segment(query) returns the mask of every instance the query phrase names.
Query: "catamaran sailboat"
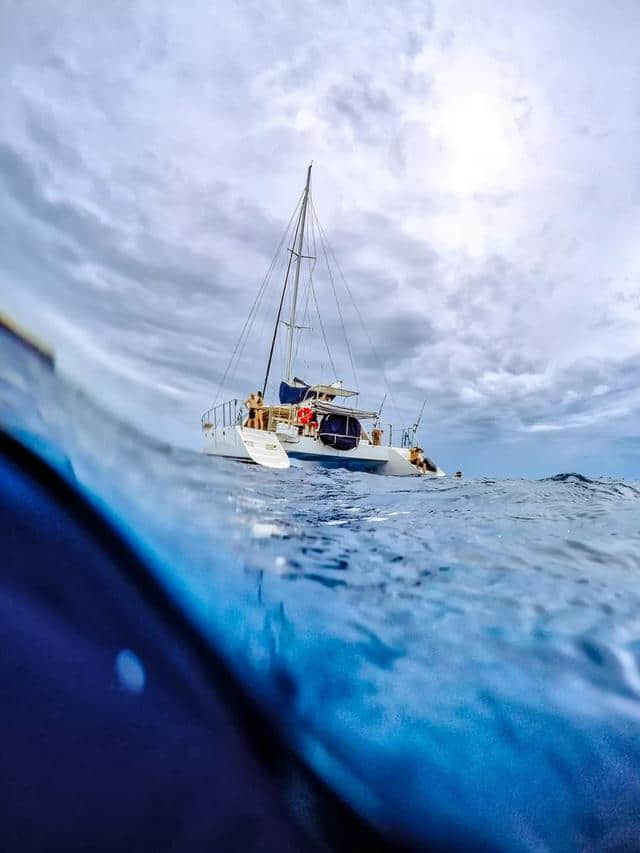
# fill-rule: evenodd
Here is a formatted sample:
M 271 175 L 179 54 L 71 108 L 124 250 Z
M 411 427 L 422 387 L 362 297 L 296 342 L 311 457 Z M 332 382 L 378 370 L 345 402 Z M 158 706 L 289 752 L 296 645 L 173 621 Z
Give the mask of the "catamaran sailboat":
M 341 381 L 312 384 L 299 379 L 294 373 L 296 333 L 308 327 L 297 325 L 302 263 L 305 258 L 310 262 L 307 295 L 307 308 L 310 294 L 318 308 L 311 275 L 315 259 L 315 232 L 312 246 L 305 242 L 305 233 L 316 214 L 310 196 L 311 165 L 309 166 L 304 190 L 290 223 L 295 223 L 286 271 L 262 391 L 266 392 L 279 328 L 283 323 L 287 328 L 286 353 L 286 379 L 279 383 L 279 402 L 268 404 L 253 398 L 245 403 L 236 398 L 213 406 L 202 415 L 201 422 L 205 453 L 278 469 L 289 468 L 291 460 L 398 476 L 444 476 L 444 472 L 414 444 L 418 423 L 411 428 L 401 430 L 400 446 L 392 445 L 393 427 L 387 427 L 387 442 L 383 443 L 384 431 L 380 424 L 380 411 L 365 410 L 349 405 L 360 392 L 343 388 Z M 288 322 L 281 320 L 285 297 L 291 285 Z M 249 337 L 245 331 L 251 317 L 251 312 L 232 358 L 236 355 L 244 335 L 245 344 Z M 261 293 L 251 309 L 255 314 Z M 323 338 L 327 344 L 318 309 Z

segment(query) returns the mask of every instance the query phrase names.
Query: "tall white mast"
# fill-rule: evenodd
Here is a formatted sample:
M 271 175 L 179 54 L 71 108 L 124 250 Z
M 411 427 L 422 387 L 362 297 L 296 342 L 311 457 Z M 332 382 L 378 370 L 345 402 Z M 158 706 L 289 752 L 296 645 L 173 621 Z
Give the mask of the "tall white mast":
M 295 327 L 297 298 L 303 247 L 303 242 L 309 191 L 310 181 L 310 177 L 312 165 L 309 165 L 308 170 L 301 212 L 301 217 L 296 256 L 296 265 L 288 329 L 287 375 L 287 382 L 291 383 L 293 379 L 292 370 L 293 348 L 293 343 Z

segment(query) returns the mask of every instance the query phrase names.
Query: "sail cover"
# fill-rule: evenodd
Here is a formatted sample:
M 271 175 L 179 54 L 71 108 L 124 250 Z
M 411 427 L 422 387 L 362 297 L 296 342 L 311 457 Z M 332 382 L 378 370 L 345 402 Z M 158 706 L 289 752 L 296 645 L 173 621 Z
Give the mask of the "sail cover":
M 279 392 L 279 399 L 281 404 L 297 404 L 306 399 L 310 386 L 298 379 L 294 377 L 294 384 L 289 384 L 283 381 L 280 383 Z
M 348 451 L 353 449 L 357 446 L 361 432 L 361 426 L 358 420 L 354 417 L 347 416 L 340 414 L 327 414 L 322 419 L 319 428 L 318 436 L 321 442 L 326 445 L 331 446 L 338 450 Z

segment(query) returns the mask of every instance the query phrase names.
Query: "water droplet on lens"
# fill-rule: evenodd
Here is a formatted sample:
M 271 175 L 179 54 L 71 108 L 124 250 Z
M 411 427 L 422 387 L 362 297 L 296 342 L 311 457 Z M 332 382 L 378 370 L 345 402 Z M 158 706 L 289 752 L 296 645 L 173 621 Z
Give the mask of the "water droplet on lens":
M 116 673 L 122 687 L 132 693 L 138 694 L 142 692 L 145 686 L 146 676 L 143 664 L 135 653 L 127 649 L 122 649 L 116 657 L 115 666 Z

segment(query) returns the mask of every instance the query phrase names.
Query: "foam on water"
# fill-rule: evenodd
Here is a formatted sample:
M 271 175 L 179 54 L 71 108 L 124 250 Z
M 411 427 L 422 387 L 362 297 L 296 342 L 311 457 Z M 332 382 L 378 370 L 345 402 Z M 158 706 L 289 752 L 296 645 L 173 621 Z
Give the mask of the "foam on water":
M 292 468 L 278 473 L 160 445 L 113 419 L 6 340 L 0 344 L 2 422 L 45 453 L 112 513 L 122 527 L 150 557 L 161 579 L 223 651 L 254 692 L 267 702 L 289 737 L 322 774 L 374 820 L 429 839 L 475 839 L 494 848 L 528 850 L 617 849 L 640 835 L 640 484 L 564 474 L 540 481 L 394 479 L 334 470 Z

